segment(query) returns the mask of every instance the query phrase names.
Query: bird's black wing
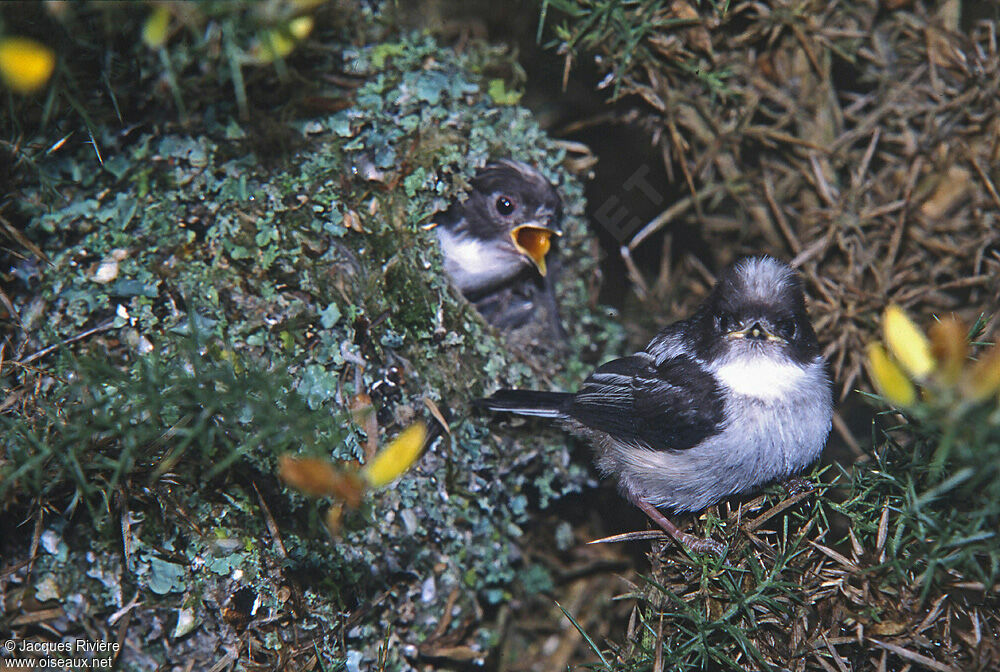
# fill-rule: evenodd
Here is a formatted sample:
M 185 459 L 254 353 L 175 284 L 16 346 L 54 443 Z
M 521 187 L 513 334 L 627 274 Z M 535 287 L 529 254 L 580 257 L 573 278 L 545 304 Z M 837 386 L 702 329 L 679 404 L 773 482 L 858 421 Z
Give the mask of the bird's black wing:
M 604 432 L 625 443 L 655 450 L 678 450 L 690 448 L 719 431 L 723 416 L 723 396 L 715 378 L 692 357 L 681 354 L 657 364 L 651 355 L 641 352 L 634 355 L 609 362 L 598 368 L 585 382 L 567 409 L 567 415 L 588 428 Z

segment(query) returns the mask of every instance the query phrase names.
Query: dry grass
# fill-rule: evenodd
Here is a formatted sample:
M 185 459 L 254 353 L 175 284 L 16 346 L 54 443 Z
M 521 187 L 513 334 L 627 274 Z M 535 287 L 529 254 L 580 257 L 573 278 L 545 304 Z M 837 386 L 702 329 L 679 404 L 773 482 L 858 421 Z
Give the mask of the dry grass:
M 766 251 L 792 260 L 806 277 L 814 319 L 843 398 L 860 385 L 862 345 L 872 338 L 875 317 L 892 301 L 923 317 L 956 311 L 971 322 L 981 310 L 992 311 L 1000 301 L 1000 251 L 996 233 L 1000 223 L 1000 67 L 996 17 L 960 21 L 960 12 L 973 13 L 975 3 L 809 1 L 624 3 L 600 1 L 567 24 L 561 48 L 570 64 L 574 55 L 592 48 L 602 54 L 618 104 L 618 122 L 640 123 L 661 152 L 670 180 L 686 186 L 689 196 L 673 204 L 622 248 L 627 262 L 640 245 L 663 245 L 663 265 L 651 280 L 630 262 L 631 275 L 644 309 L 681 314 L 707 290 L 712 270 L 743 254 Z M 694 229 L 706 244 L 696 254 L 671 248 L 677 231 L 689 237 Z M 584 11 L 577 3 L 551 2 L 551 6 Z
M 613 633 L 606 642 L 609 609 L 604 605 L 604 617 L 594 615 L 608 598 L 597 589 L 588 602 L 568 610 L 601 651 L 606 670 L 788 670 L 816 672 L 901 669 L 954 671 L 993 670 L 1000 662 L 1000 614 L 997 609 L 1000 588 L 955 578 L 929 595 L 921 595 L 914 583 L 900 583 L 890 569 L 892 519 L 886 506 L 869 547 L 850 531 L 848 549 L 834 543 L 843 535 L 826 505 L 827 495 L 808 492 L 788 496 L 761 496 L 723 512 L 714 535 L 726 539 L 731 546 L 724 561 L 690 557 L 670 541 L 655 542 L 649 557 L 653 571 L 646 577 L 617 579 L 625 591 L 617 599 L 634 606 L 625 639 Z M 580 640 L 570 627 L 563 633 L 563 643 Z

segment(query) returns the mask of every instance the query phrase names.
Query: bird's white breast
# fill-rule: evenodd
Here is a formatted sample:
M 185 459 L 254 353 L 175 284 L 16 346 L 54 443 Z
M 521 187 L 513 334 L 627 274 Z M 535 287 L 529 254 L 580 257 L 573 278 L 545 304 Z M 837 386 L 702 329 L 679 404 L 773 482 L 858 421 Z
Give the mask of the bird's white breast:
M 738 357 L 720 365 L 714 372 L 721 385 L 733 393 L 766 401 L 774 401 L 786 398 L 800 386 L 807 375 L 807 369 L 793 362 L 778 361 L 764 355 Z
M 513 260 L 499 249 L 478 238 L 456 234 L 439 225 L 436 230 L 444 259 L 445 271 L 462 292 L 476 292 L 486 290 L 499 284 L 513 276 L 519 269 L 517 259 Z

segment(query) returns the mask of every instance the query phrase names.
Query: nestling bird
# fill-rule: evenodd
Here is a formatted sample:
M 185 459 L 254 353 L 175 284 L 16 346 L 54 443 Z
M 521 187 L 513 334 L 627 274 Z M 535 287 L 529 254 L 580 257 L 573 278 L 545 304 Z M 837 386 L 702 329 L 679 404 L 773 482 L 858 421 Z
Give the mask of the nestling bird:
M 543 323 L 552 336 L 561 334 L 552 281 L 552 265 L 548 260 L 554 237 L 560 237 L 561 202 L 552 184 L 536 169 L 524 163 L 510 160 L 501 160 L 487 165 L 472 180 L 472 190 L 464 201 L 455 203 L 435 220 L 435 228 L 444 258 L 444 270 L 464 296 L 473 303 L 488 322 L 505 331 L 520 328 L 533 321 Z
M 698 511 L 729 496 L 796 474 L 819 457 L 831 428 L 832 408 L 831 382 L 807 313 L 800 279 L 788 265 L 767 256 L 740 260 L 723 271 L 711 292 L 690 317 L 663 328 L 641 352 L 603 364 L 590 375 L 577 393 L 503 390 L 475 403 L 493 410 L 556 419 L 569 430 L 589 440 L 595 448 L 597 467 L 606 475 L 616 477 L 621 492 L 678 542 L 696 551 L 725 552 L 721 543 L 682 532 L 657 509 L 662 506 L 677 512 Z

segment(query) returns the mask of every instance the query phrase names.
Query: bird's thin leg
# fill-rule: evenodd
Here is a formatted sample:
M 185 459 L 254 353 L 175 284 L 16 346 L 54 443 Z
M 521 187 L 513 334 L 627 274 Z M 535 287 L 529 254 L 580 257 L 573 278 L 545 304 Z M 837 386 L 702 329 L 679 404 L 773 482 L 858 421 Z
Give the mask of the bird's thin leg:
M 661 513 L 656 507 L 642 499 L 636 498 L 634 502 L 638 508 L 645 512 L 650 519 L 658 525 L 679 544 L 692 550 L 701 553 L 710 552 L 720 557 L 725 556 L 725 546 L 721 543 L 712 539 L 703 539 L 682 531 Z

